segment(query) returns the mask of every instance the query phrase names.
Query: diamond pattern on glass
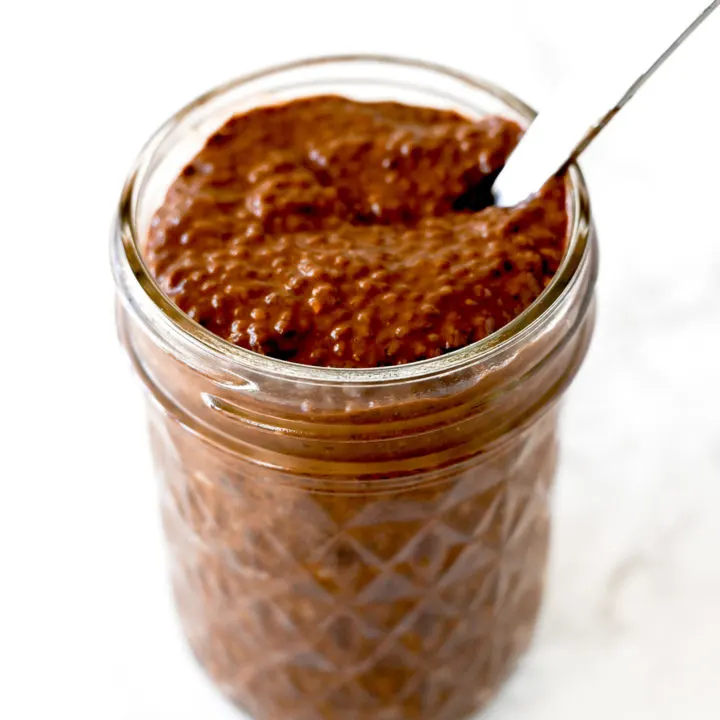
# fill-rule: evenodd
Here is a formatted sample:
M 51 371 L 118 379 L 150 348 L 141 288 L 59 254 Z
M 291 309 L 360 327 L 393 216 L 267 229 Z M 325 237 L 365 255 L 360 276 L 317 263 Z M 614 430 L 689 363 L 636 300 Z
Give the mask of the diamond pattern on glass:
M 202 442 L 157 417 L 153 448 L 163 468 L 163 510 L 171 557 L 173 586 L 188 640 L 201 663 L 231 699 L 259 720 L 395 720 L 402 717 L 423 720 L 456 720 L 486 703 L 530 641 L 540 602 L 549 530 L 547 495 L 554 468 L 553 424 L 529 429 L 498 452 L 482 456 L 436 485 L 371 495 L 317 494 L 279 484 L 245 480 L 238 468 L 223 468 L 221 483 L 207 473 Z

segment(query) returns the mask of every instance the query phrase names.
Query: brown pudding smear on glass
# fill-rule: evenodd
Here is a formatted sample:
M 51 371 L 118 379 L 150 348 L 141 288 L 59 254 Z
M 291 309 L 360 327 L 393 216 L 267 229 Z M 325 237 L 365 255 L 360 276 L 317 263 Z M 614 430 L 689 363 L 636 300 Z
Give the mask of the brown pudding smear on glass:
M 362 103 L 335 96 L 319 96 L 252 110 L 229 120 L 175 180 L 154 219 L 145 246 L 145 260 L 164 292 L 187 314 L 210 331 L 235 344 L 272 357 L 312 365 L 349 368 L 395 365 L 431 358 L 478 341 L 512 320 L 534 301 L 551 280 L 563 257 L 567 227 L 564 178 L 552 179 L 537 196 L 516 209 L 492 207 L 491 184 L 520 138 L 521 130 L 513 121 L 491 116 L 472 121 L 453 112 L 390 103 Z

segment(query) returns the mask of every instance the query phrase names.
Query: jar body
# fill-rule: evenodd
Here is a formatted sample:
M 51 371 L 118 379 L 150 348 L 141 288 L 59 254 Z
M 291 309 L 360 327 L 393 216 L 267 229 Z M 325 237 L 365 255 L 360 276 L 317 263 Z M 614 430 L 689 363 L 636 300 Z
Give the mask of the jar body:
M 541 602 L 549 535 L 548 495 L 556 464 L 556 410 L 549 411 L 497 448 L 439 472 L 430 482 L 386 491 L 314 491 L 281 482 L 269 468 L 262 472 L 209 444 L 151 402 L 150 417 L 153 452 L 162 485 L 164 524 L 170 551 L 173 587 L 181 620 L 194 654 L 224 693 L 256 719 L 423 718 L 427 720 L 456 720 L 483 706 L 491 698 L 529 643 Z
M 484 349 L 376 374 L 305 371 L 227 351 L 192 328 L 157 296 L 139 263 L 134 267 L 121 223 L 116 238 L 115 268 L 119 291 L 118 324 L 122 340 L 147 390 L 151 445 L 162 492 L 162 508 L 177 607 L 189 644 L 203 667 L 228 697 L 258 720 L 460 720 L 486 704 L 528 646 L 541 602 L 550 528 L 548 497 L 556 466 L 558 401 L 583 360 L 592 332 L 596 254 L 587 205 L 575 201 L 572 246 L 561 284 L 521 323 Z M 344 59 L 339 70 L 317 61 L 314 67 L 333 89 L 359 97 L 451 106 L 471 115 L 485 111 L 524 114 L 493 89 L 434 68 L 383 59 Z M 192 127 L 202 142 L 206 126 L 221 124 L 216 113 L 202 113 L 215 101 L 226 115 L 257 105 L 307 93 L 292 69 L 275 74 L 271 86 L 244 92 L 240 82 L 192 105 L 146 157 L 145 181 L 132 177 L 134 204 L 127 213 L 147 216 L 162 191 L 150 192 L 171 147 Z M 460 84 L 451 90 L 428 87 L 440 77 Z M 316 76 L 306 82 L 316 93 L 327 92 Z M 391 79 L 368 80 L 382 66 Z M 414 85 L 405 74 L 420 72 L 423 81 Z M 576 177 L 573 198 L 583 193 Z M 131 218 L 142 236 L 141 221 Z

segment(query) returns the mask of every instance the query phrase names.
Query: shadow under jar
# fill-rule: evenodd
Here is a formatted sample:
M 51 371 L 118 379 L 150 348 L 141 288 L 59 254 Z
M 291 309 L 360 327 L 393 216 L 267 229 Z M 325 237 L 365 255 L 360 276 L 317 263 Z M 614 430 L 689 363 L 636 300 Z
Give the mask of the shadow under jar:
M 177 607 L 190 647 L 220 690 L 258 720 L 459 720 L 482 708 L 498 689 L 530 642 L 542 596 L 550 527 L 548 496 L 556 468 L 558 400 L 582 363 L 592 332 L 597 253 L 585 186 L 577 167 L 567 172 L 569 231 L 564 261 L 552 282 L 527 310 L 489 338 L 441 357 L 397 367 L 347 370 L 303 366 L 261 356 L 225 342 L 186 317 L 161 292 L 142 261 L 141 246 L 151 219 L 171 182 L 212 133 L 233 113 L 309 95 L 338 94 L 361 100 L 388 100 L 455 110 L 471 118 L 494 112 L 527 125 L 533 111 L 511 95 L 489 84 L 435 66 L 383 57 L 344 57 L 304 61 L 244 78 L 207 94 L 174 116 L 145 147 L 124 189 L 111 252 L 119 296 L 117 320 L 122 341 L 147 390 L 150 435 L 156 471 L 162 485 L 162 508 Z

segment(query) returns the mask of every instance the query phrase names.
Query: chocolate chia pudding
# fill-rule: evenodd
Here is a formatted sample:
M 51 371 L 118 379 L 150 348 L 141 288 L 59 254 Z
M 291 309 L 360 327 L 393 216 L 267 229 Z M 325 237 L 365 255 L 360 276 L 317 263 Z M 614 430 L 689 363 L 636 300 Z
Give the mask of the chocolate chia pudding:
M 515 209 L 492 208 L 491 184 L 521 135 L 518 124 L 493 115 L 473 122 L 453 112 L 388 103 L 361 103 L 336 96 L 304 98 L 284 105 L 259 108 L 229 120 L 175 180 L 152 225 L 145 249 L 148 266 L 167 295 L 194 320 L 231 342 L 263 354 L 300 363 L 338 367 L 373 367 L 423 360 L 478 341 L 512 320 L 537 298 L 556 272 L 564 251 L 567 228 L 564 178 L 553 179 L 536 198 Z
M 223 693 L 258 720 L 460 720 L 487 704 L 529 644 L 541 602 L 550 528 L 548 498 L 557 459 L 557 401 L 581 364 L 592 332 L 595 250 L 582 181 L 577 171 L 551 179 L 537 195 L 516 208 L 495 208 L 489 188 L 523 133 L 516 120 L 387 101 L 361 101 L 330 93 L 253 106 L 226 119 L 169 184 L 142 232 L 135 217 L 120 226 L 115 260 L 120 296 L 118 319 L 121 337 L 148 391 L 151 442 L 158 475 L 177 607 L 191 648 Z

